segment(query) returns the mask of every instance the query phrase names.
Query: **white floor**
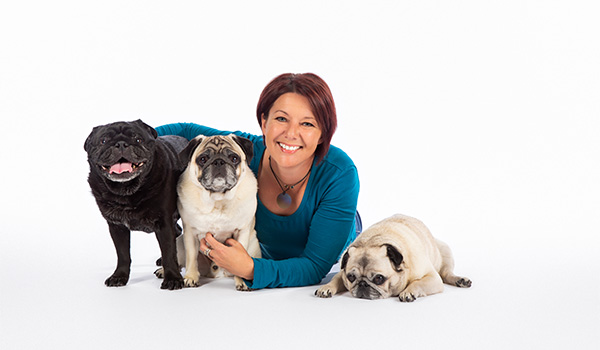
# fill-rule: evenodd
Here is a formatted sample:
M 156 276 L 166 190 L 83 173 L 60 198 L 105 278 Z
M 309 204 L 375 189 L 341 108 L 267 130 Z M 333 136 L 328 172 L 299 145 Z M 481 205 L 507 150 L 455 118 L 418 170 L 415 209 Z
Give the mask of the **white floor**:
M 461 249 L 458 258 L 458 272 L 473 278 L 473 288 L 465 290 L 447 286 L 444 293 L 420 299 L 412 303 L 401 303 L 396 299 L 370 301 L 352 298 L 347 293 L 326 300 L 313 296 L 315 287 L 261 290 L 245 293 L 235 291 L 232 279 L 208 280 L 198 288 L 171 292 L 158 289 L 161 283 L 152 275 L 157 249 L 153 237 L 140 233 L 134 235 L 134 261 L 130 283 L 124 288 L 105 288 L 102 281 L 112 272 L 113 262 L 108 234 L 103 233 L 100 224 L 86 230 L 74 228 L 40 234 L 33 247 L 17 246 L 3 252 L 4 271 L 2 286 L 2 349 L 36 349 L 55 348 L 76 349 L 194 347 L 227 349 L 237 347 L 280 349 L 376 347 L 394 345 L 403 348 L 538 349 L 594 349 L 599 345 L 598 260 L 592 249 L 582 250 L 579 257 L 536 247 L 511 250 L 504 246 L 493 249 L 484 246 L 480 251 Z
M 367 7 L 361 4 L 305 1 L 293 8 L 276 1 L 235 2 L 222 4 L 107 1 L 93 5 L 77 1 L 26 1 L 0 5 L 0 113 L 4 126 L 0 142 L 0 214 L 0 349 L 147 349 L 178 348 L 323 349 L 393 348 L 442 349 L 600 349 L 600 138 L 600 56 L 598 6 L 594 1 L 539 1 L 383 2 Z M 290 71 L 319 73 L 330 85 L 337 103 L 339 128 L 332 142 L 346 151 L 357 164 L 361 181 L 359 204 L 365 227 L 396 212 L 417 216 L 455 251 L 456 272 L 474 280 L 471 290 L 447 286 L 443 293 L 406 304 L 394 299 L 371 301 L 355 299 L 345 294 L 322 300 L 313 295 L 316 286 L 236 292 L 231 279 L 209 280 L 197 289 L 163 291 L 153 273 L 159 248 L 153 235 L 134 232 L 132 244 L 133 265 L 130 282 L 125 288 L 106 288 L 102 282 L 114 269 L 116 257 L 108 231 L 89 191 L 84 141 L 94 125 L 140 118 L 154 126 L 172 122 L 199 122 L 216 128 L 260 133 L 252 114 L 262 87 L 277 74 Z

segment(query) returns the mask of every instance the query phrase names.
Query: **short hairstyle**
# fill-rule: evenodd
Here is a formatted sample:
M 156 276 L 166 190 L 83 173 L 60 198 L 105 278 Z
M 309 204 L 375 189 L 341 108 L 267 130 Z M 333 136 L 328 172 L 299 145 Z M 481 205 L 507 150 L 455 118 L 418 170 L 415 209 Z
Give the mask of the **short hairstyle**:
M 337 127 L 337 119 L 335 105 L 330 89 L 323 79 L 312 73 L 295 74 L 291 73 L 286 73 L 278 76 L 271 81 L 263 90 L 260 96 L 257 106 L 257 120 L 262 128 L 262 117 L 267 118 L 270 110 L 277 99 L 283 94 L 292 92 L 303 96 L 308 99 L 312 112 L 316 119 L 321 131 L 321 143 L 316 147 L 315 154 L 318 163 L 322 160 L 328 152 L 331 140 Z

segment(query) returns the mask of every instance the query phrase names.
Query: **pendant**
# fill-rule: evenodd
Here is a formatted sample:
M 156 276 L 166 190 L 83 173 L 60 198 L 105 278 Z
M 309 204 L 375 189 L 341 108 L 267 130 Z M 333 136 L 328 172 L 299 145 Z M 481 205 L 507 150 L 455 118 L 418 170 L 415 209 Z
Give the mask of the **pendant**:
M 291 196 L 284 192 L 283 192 L 277 196 L 277 203 L 279 207 L 283 209 L 288 209 L 286 208 L 290 207 L 292 201 Z

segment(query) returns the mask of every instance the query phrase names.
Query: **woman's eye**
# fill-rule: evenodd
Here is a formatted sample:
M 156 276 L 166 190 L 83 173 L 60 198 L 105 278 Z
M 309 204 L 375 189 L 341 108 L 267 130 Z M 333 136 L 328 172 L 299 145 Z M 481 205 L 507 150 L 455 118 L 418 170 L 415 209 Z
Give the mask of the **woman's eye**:
M 302 123 L 303 126 L 311 127 L 315 127 L 315 125 L 311 123 L 307 122 Z
M 287 120 L 285 117 L 279 116 L 277 117 L 275 117 L 276 122 L 277 121 L 284 122 Z

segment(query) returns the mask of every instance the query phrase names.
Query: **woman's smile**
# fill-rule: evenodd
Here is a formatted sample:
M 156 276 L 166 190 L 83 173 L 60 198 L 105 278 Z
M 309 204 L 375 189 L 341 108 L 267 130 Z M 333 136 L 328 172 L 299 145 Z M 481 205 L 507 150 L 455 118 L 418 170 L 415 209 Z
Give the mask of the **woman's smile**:
M 284 153 L 293 153 L 302 147 L 300 146 L 294 146 L 280 142 L 278 143 Z

